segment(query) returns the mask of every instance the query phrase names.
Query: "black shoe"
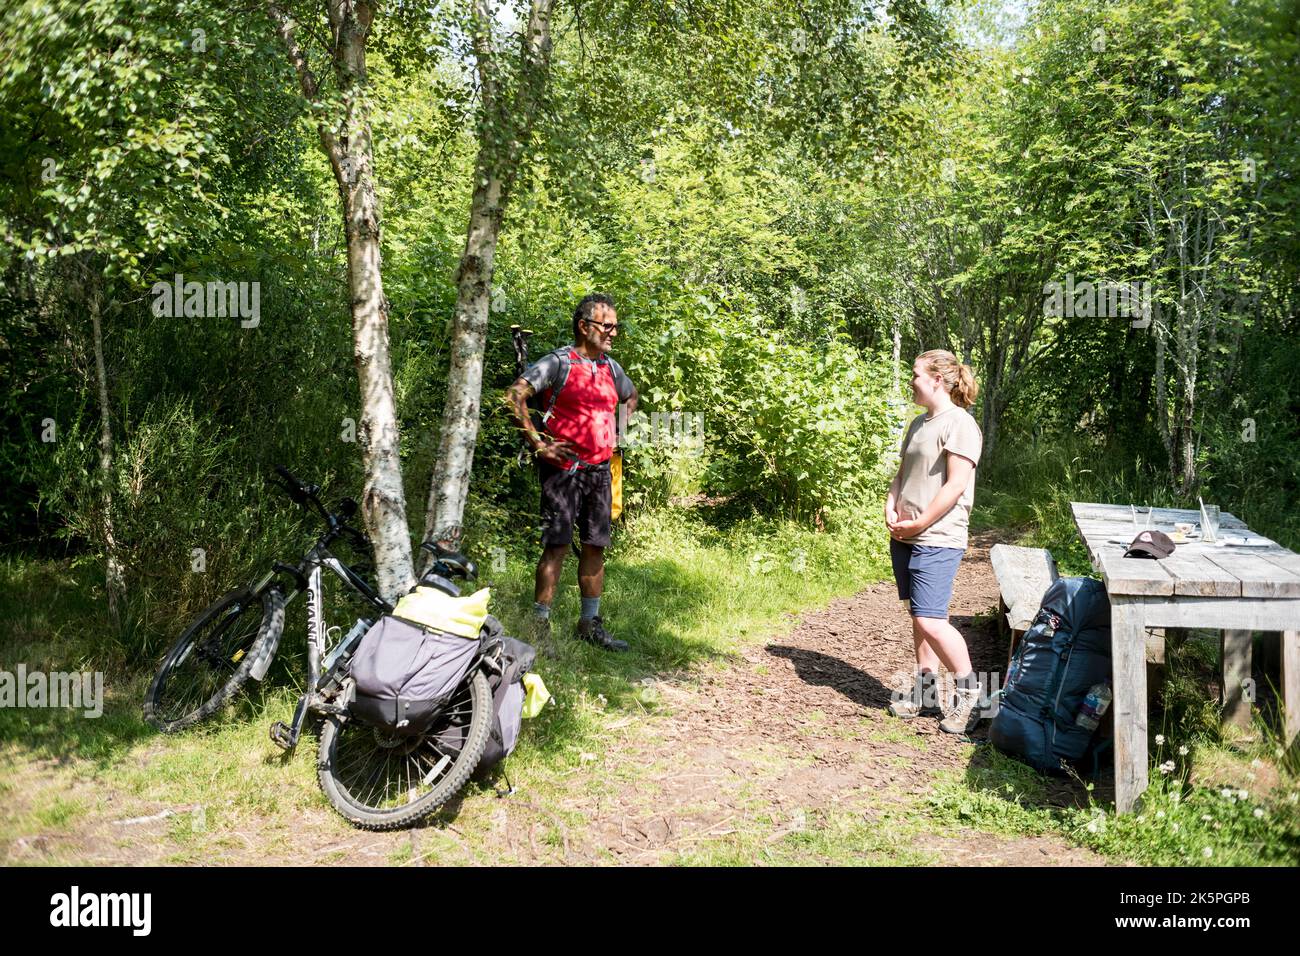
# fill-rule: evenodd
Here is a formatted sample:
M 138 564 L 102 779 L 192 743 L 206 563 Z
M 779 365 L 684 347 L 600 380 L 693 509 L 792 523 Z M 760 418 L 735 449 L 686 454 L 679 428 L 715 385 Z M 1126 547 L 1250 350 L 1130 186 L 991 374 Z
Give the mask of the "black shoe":
M 592 643 L 608 651 L 623 652 L 629 650 L 629 644 L 624 641 L 615 639 L 604 629 L 602 619 L 599 615 L 589 619 L 579 620 L 575 633 L 578 639 Z

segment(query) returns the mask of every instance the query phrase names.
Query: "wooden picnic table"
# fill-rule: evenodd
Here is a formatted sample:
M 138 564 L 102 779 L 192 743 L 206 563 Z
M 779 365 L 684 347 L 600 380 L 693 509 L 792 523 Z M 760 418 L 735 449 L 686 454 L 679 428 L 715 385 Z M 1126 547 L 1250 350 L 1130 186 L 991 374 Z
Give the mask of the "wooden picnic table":
M 1268 540 L 1266 547 L 1234 547 L 1191 540 L 1178 546 L 1172 556 L 1159 560 L 1123 558 L 1127 543 L 1136 536 L 1131 505 L 1071 502 L 1072 513 L 1093 564 L 1105 582 L 1111 604 L 1116 808 L 1119 813 L 1131 812 L 1148 784 L 1148 736 L 1146 635 L 1149 628 L 1208 628 L 1222 631 L 1225 721 L 1248 725 L 1250 717 L 1251 632 L 1280 632 L 1282 641 L 1283 697 L 1286 715 L 1285 744 L 1291 747 L 1300 733 L 1300 555 Z M 1149 527 L 1173 535 L 1174 522 L 1192 522 L 1200 529 L 1200 511 L 1154 507 Z M 1231 514 L 1222 513 L 1217 536 L 1262 538 Z M 1145 510 L 1138 521 L 1145 524 Z

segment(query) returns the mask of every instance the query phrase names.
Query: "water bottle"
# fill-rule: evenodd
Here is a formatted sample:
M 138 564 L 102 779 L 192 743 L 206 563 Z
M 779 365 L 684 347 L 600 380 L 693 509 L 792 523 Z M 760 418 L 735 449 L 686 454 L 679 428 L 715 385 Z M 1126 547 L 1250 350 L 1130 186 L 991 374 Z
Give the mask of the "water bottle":
M 337 661 L 345 654 L 350 654 L 361 637 L 371 626 L 372 622 L 363 618 L 357 620 L 351 629 L 328 656 L 324 662 L 322 668 L 323 673 L 328 674 Z
M 1111 689 L 1107 683 L 1099 682 L 1091 687 L 1076 716 L 1076 725 L 1090 731 L 1095 731 L 1099 724 L 1112 699 Z

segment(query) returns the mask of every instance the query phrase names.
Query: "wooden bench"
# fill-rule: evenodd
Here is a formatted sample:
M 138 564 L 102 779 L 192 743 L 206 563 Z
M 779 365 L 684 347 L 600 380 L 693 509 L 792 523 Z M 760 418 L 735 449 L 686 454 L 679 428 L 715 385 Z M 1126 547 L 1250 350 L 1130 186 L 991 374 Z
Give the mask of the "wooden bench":
M 1039 609 L 1044 593 L 1059 576 L 1054 558 L 1048 550 L 997 544 L 990 549 L 990 560 L 1000 590 L 999 629 L 1010 633 L 1008 664 L 1020 637 L 1028 629 Z
M 1059 576 L 1054 559 L 1049 550 L 997 544 L 990 549 L 990 558 L 1000 589 L 999 630 L 1009 635 L 1008 665 L 1020 638 L 1029 627 L 1041 604 L 1043 594 Z M 1165 630 L 1160 628 L 1148 628 L 1146 636 L 1146 662 L 1152 665 L 1165 665 Z M 1150 675 L 1152 679 L 1159 680 L 1153 670 Z

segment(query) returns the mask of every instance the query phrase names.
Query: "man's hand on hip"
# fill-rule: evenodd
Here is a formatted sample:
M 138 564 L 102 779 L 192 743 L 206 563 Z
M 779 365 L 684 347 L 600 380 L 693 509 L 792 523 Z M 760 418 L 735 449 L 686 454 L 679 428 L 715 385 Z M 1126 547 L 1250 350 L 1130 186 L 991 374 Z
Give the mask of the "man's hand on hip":
M 576 450 L 572 443 L 564 440 L 544 440 L 535 447 L 537 457 L 546 461 L 556 467 L 564 468 L 568 467 L 576 456 Z

